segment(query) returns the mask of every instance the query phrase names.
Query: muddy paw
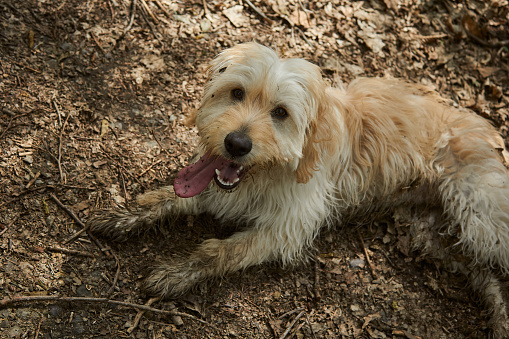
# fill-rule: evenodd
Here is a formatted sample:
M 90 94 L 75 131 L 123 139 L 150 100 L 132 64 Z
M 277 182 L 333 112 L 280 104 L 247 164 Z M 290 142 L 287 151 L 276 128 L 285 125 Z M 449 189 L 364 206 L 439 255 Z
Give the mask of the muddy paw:
M 124 209 L 119 209 L 117 210 L 111 210 L 94 216 L 87 222 L 87 226 L 92 233 L 108 238 L 115 241 L 125 241 L 130 237 L 137 234 L 140 222 L 140 216 L 135 212 Z
M 176 298 L 182 296 L 188 292 L 199 283 L 206 279 L 206 273 L 198 267 L 202 266 L 190 261 L 183 261 L 174 265 L 170 264 L 163 264 L 155 268 L 145 280 L 142 287 L 149 295 L 158 296 L 164 298 Z

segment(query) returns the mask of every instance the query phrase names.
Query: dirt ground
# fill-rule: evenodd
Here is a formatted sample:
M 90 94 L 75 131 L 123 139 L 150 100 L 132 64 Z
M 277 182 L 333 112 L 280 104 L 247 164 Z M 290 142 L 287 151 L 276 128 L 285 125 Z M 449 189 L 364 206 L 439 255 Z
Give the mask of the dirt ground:
M 175 173 L 186 164 L 197 141 L 195 130 L 184 126 L 185 117 L 199 103 L 207 62 L 223 49 L 240 42 L 254 41 L 276 48 L 283 57 L 302 57 L 320 65 L 333 84 L 360 76 L 394 76 L 429 85 L 454 102 L 492 120 L 508 142 L 509 86 L 509 6 L 507 0 L 426 1 L 422 0 L 323 1 L 267 0 L 238 1 L 104 0 L 2 0 L 0 10 L 0 338 L 337 338 L 478 338 L 487 336 L 487 316 L 462 278 L 442 271 L 410 248 L 408 226 L 395 224 L 390 217 L 369 225 L 344 225 L 319 236 L 312 262 L 292 268 L 271 264 L 255 267 L 203 286 L 180 300 L 154 302 L 150 307 L 184 314 L 147 312 L 138 320 L 136 308 L 108 303 L 104 298 L 143 306 L 149 299 L 138 289 L 142 276 L 156 261 L 186 252 L 207 238 L 229 236 L 234 227 L 220 227 L 210 218 L 183 219 L 171 230 L 119 244 L 93 239 L 84 233 L 68 241 L 82 227 L 58 204 L 53 195 L 85 222 L 93 210 L 118 204 L 129 205 L 138 194 L 172 182 Z M 29 296 L 25 302 L 7 303 L 13 296 Z M 46 297 L 77 297 L 63 301 L 40 301 Z

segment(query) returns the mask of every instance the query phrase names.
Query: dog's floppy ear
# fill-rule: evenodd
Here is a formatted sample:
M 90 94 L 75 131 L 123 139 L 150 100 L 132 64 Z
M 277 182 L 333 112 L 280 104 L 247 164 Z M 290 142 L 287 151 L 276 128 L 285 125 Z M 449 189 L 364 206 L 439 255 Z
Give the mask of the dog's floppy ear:
M 299 183 L 307 183 L 312 176 L 312 172 L 318 169 L 317 166 L 320 156 L 320 152 L 318 147 L 318 143 L 313 139 L 317 132 L 318 126 L 317 121 L 313 121 L 309 126 L 306 132 L 305 144 L 303 150 L 303 155 L 299 162 L 299 163 L 295 172 L 297 181 Z
M 335 123 L 331 116 L 331 111 L 326 103 L 325 98 L 321 98 L 316 116 L 309 124 L 306 130 L 305 141 L 302 153 L 303 153 L 295 172 L 297 181 L 299 183 L 307 183 L 313 175 L 313 172 L 318 170 L 319 163 L 324 152 L 331 147 L 333 126 Z

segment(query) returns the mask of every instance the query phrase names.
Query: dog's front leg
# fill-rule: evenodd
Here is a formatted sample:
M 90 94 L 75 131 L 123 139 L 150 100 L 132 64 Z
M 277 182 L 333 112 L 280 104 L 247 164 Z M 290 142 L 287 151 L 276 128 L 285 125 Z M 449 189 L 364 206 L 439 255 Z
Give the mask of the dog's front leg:
M 229 238 L 223 240 L 211 239 L 204 242 L 186 259 L 175 259 L 159 266 L 145 279 L 144 288 L 148 293 L 166 298 L 178 297 L 186 293 L 197 284 L 208 279 L 220 276 L 268 261 L 281 260 L 285 263 L 292 261 L 301 256 L 303 251 L 315 235 L 318 223 L 303 225 L 302 221 L 296 220 L 285 220 L 285 224 L 257 227 L 235 234 Z
M 117 241 L 122 241 L 163 223 L 168 223 L 180 215 L 189 214 L 199 214 L 200 212 L 196 198 L 183 199 L 176 196 L 172 187 L 168 186 L 160 189 L 143 194 L 137 198 L 137 206 L 133 208 L 118 208 L 99 212 L 87 221 L 87 226 L 93 233 L 110 238 Z

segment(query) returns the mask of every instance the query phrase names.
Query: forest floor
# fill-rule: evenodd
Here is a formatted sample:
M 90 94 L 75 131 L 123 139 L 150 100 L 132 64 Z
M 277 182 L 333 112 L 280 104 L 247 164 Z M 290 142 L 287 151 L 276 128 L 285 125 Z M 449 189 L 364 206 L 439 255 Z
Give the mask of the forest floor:
M 428 85 L 449 99 L 491 120 L 507 141 L 509 105 L 508 0 L 423 1 L 419 0 L 324 1 L 268 0 L 239 1 L 101 0 L 2 0 L 0 10 L 0 338 L 201 338 L 205 337 L 274 338 L 479 338 L 487 335 L 487 316 L 463 278 L 443 271 L 411 249 L 407 227 L 388 218 L 369 225 L 344 226 L 319 235 L 313 262 L 288 269 L 275 263 L 251 268 L 205 285 L 180 300 L 154 302 L 150 307 L 174 313 L 147 312 L 137 320 L 138 307 L 149 300 L 139 289 L 141 279 L 154 262 L 190 250 L 205 239 L 228 236 L 232 229 L 221 228 L 209 218 L 186 218 L 169 231 L 118 244 L 82 234 L 67 242 L 82 227 L 57 203 L 57 199 L 85 222 L 94 210 L 118 204 L 131 205 L 138 194 L 171 183 L 177 171 L 187 164 L 197 141 L 196 130 L 183 124 L 190 111 L 197 107 L 202 91 L 207 63 L 222 50 L 240 42 L 255 41 L 276 49 L 282 57 L 301 57 L 319 65 L 332 83 L 349 82 L 358 76 L 393 76 Z M 28 298 L 23 302 L 9 302 L 15 295 Z M 111 304 L 101 297 L 135 306 Z

